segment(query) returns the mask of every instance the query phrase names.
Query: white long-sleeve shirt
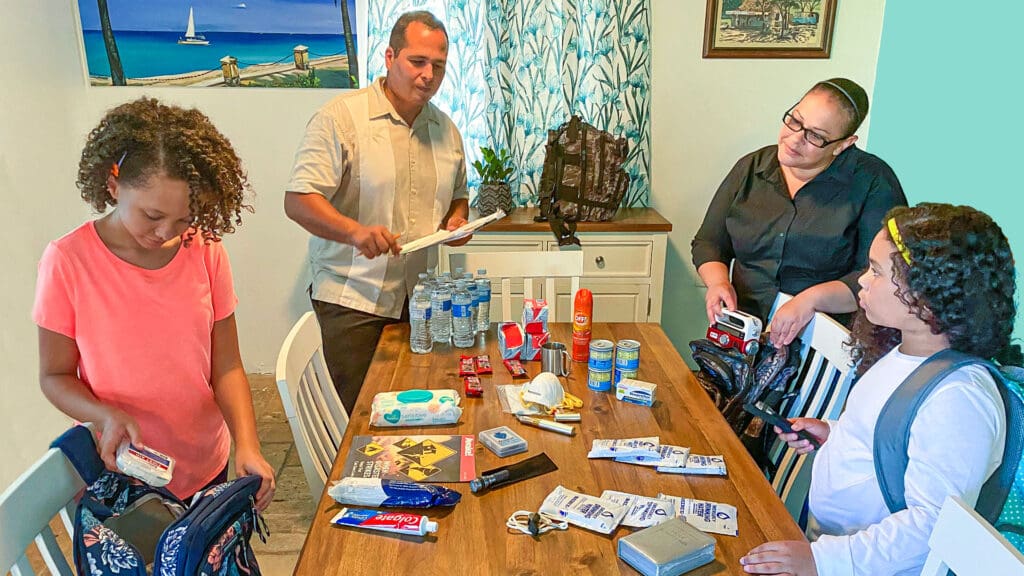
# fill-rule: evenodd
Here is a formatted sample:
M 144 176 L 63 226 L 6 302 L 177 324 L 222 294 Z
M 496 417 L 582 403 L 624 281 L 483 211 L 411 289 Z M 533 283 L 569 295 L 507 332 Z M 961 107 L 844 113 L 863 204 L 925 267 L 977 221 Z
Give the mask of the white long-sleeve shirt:
M 956 495 L 973 505 L 983 484 L 1000 464 L 1005 440 L 1005 413 L 996 385 L 984 367 L 970 367 L 958 370 L 938 385 L 920 408 L 911 427 L 905 487 L 906 509 L 890 515 L 875 475 L 873 453 L 874 431 L 880 412 L 892 393 L 925 358 L 902 354 L 897 348 L 878 361 L 852 389 L 843 415 L 831 424 L 830 436 L 815 458 L 809 497 L 811 521 L 812 550 L 819 576 L 851 576 L 918 575 L 929 552 L 927 542 L 946 495 Z

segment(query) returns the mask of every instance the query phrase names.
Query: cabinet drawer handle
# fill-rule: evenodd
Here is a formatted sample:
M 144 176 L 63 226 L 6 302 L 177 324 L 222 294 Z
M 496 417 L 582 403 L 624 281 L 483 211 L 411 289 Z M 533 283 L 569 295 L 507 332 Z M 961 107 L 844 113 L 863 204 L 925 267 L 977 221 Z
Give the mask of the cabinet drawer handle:
M 603 256 L 598 256 L 595 258 L 595 262 L 598 268 L 603 268 L 605 265 L 605 260 Z

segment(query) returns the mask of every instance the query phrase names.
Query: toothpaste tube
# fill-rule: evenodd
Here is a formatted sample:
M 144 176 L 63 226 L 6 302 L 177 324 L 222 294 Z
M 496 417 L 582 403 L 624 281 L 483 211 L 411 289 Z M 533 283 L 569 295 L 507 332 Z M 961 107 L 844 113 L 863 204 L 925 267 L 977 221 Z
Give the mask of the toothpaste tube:
M 342 508 L 340 512 L 332 518 L 331 523 L 336 525 L 388 532 L 423 536 L 428 532 L 433 533 L 437 531 L 437 523 L 422 515 L 394 512 L 388 512 L 377 510 Z
M 658 498 L 672 501 L 677 515 L 688 523 L 701 531 L 733 536 L 738 535 L 737 511 L 735 507 L 719 503 L 685 498 L 663 494 L 659 494 Z
M 437 485 L 398 481 L 376 478 L 366 478 L 346 477 L 332 485 L 327 493 L 339 503 L 362 506 L 406 507 L 421 508 L 437 506 L 453 506 L 460 501 L 461 494 L 453 490 Z
M 675 517 L 676 504 L 668 499 L 651 498 L 617 491 L 605 490 L 601 495 L 602 499 L 609 500 L 627 508 L 628 511 L 620 524 L 629 527 L 644 528 L 656 525 Z
M 622 520 L 628 510 L 623 506 L 611 501 L 575 492 L 559 486 L 545 498 L 538 512 L 543 515 L 557 519 L 564 520 L 575 525 L 604 534 L 608 534 L 616 528 Z
M 647 437 L 624 439 L 595 439 L 592 444 L 592 449 L 588 454 L 588 458 L 611 458 L 631 456 L 644 456 L 660 458 L 660 437 Z
M 161 487 L 167 485 L 171 480 L 174 467 L 174 459 L 164 454 L 148 448 L 139 448 L 125 440 L 119 446 L 116 452 L 116 464 L 123 473 L 138 479 L 154 487 Z
M 673 463 L 669 465 L 660 465 L 655 469 L 659 472 L 698 475 L 723 476 L 727 475 L 726 466 L 723 455 L 699 455 L 691 454 L 686 458 L 685 465 L 676 465 L 679 463 Z
M 671 445 L 662 444 L 659 448 L 659 456 L 654 456 L 644 455 L 634 456 L 616 457 L 614 461 L 646 466 L 669 467 L 685 467 L 690 450 L 689 448 Z

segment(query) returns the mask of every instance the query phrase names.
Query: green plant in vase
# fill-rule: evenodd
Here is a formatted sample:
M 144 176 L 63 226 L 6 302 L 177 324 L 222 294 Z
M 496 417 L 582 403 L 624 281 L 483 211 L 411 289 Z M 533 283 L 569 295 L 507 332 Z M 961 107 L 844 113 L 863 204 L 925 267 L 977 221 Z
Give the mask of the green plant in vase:
M 481 216 L 485 216 L 493 213 L 500 209 L 510 214 L 514 207 L 509 180 L 515 170 L 512 159 L 507 150 L 501 148 L 497 151 L 487 147 L 481 147 L 482 159 L 472 163 L 482 180 L 478 196 L 477 207 Z

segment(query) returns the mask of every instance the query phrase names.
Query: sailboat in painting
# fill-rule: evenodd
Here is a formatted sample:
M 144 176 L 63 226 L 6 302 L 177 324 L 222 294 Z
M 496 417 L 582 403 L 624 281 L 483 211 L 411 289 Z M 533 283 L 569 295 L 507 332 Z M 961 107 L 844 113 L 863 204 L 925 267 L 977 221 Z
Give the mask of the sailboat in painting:
M 188 22 L 185 36 L 178 39 L 177 43 L 181 45 L 209 45 L 209 41 L 207 41 L 203 35 L 196 35 L 195 29 L 193 9 L 190 5 Z

